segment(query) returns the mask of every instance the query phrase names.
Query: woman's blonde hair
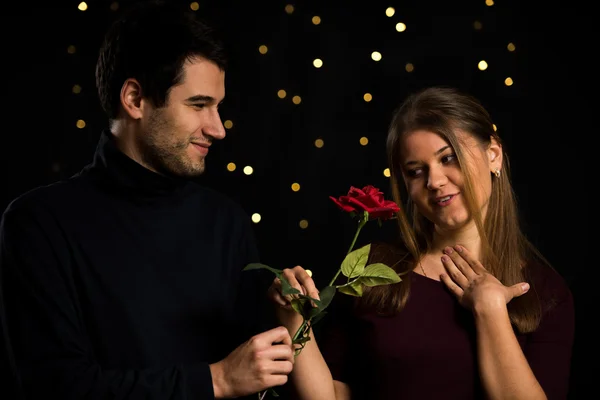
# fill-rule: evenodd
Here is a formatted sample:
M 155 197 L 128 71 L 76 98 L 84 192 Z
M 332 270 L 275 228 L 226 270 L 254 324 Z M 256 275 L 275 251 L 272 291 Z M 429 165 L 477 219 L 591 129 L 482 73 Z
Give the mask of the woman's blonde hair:
M 388 131 L 387 150 L 393 197 L 401 209 L 398 216 L 401 240 L 393 249 L 374 246 L 370 256 L 373 263 L 377 259 L 389 259 L 392 255 L 395 262 L 391 263 L 398 273 L 403 274 L 414 269 L 420 259 L 431 248 L 433 229 L 433 224 L 419 213 L 408 197 L 403 202 L 404 186 L 400 156 L 400 148 L 403 137 L 408 133 L 418 130 L 425 130 L 436 133 L 445 139 L 453 148 L 464 176 L 465 185 L 461 192 L 464 196 L 467 206 L 480 234 L 482 246 L 481 262 L 495 277 L 508 286 L 527 280 L 532 286 L 527 294 L 513 299 L 508 305 L 511 321 L 520 332 L 525 333 L 535 330 L 539 324 L 541 313 L 540 302 L 536 294 L 535 282 L 527 278 L 527 263 L 537 260 L 548 263 L 527 239 L 520 228 L 516 199 L 510 181 L 508 156 L 503 151 L 502 171 L 499 177 L 492 176 L 492 189 L 486 214 L 484 219 L 475 198 L 473 175 L 465 158 L 466 150 L 456 134 L 457 130 L 469 134 L 485 149 L 493 140 L 502 145 L 489 114 L 477 99 L 453 88 L 441 87 L 430 87 L 409 96 L 395 112 Z M 410 290 L 410 279 L 404 279 L 398 284 L 367 288 L 359 302 L 363 306 L 375 307 L 380 313 L 388 314 L 402 309 L 406 303 Z

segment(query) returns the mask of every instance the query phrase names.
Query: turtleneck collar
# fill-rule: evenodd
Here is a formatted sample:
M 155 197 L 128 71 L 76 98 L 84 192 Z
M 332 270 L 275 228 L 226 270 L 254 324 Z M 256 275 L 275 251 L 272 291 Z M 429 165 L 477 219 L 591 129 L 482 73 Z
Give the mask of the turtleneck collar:
M 115 186 L 118 190 L 127 192 L 128 194 L 139 195 L 143 197 L 159 197 L 171 195 L 183 194 L 185 190 L 192 181 L 184 178 L 171 177 L 163 176 L 148 169 L 132 159 L 125 154 L 117 147 L 116 139 L 109 129 L 102 131 L 94 156 L 92 165 L 90 167 L 91 173 L 100 177 L 104 181 L 110 185 Z

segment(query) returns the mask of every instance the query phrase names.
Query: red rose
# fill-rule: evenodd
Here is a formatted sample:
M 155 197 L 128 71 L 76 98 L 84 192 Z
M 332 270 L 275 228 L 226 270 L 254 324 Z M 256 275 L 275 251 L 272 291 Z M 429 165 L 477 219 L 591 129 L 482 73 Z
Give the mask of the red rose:
M 338 198 L 330 197 L 343 211 L 350 212 L 358 212 L 367 211 L 369 214 L 369 219 L 374 219 L 379 218 L 384 220 L 392 217 L 395 213 L 399 211 L 399 208 L 395 202 L 389 200 L 385 200 L 382 192 L 370 184 L 362 189 L 351 187 L 347 195 Z

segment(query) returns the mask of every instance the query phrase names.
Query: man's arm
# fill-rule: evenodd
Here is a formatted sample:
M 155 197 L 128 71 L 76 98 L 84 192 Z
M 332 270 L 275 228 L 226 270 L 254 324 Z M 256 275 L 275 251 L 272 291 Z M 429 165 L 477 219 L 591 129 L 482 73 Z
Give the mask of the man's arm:
M 59 229 L 52 229 L 54 225 L 53 217 L 41 213 L 35 214 L 13 210 L 5 212 L 0 227 L 0 267 L 5 308 L 2 312 L 5 317 L 15 362 L 14 369 L 20 380 L 20 386 L 27 399 L 59 398 L 64 399 L 164 399 L 210 399 L 220 395 L 224 397 L 253 393 L 286 380 L 293 361 L 291 346 L 285 343 L 287 332 L 284 328 L 260 334 L 244 343 L 218 364 L 220 376 L 213 376 L 214 364 L 201 363 L 156 369 L 104 369 L 97 361 L 83 322 L 77 294 L 74 289 L 76 278 L 69 270 L 68 245 L 61 236 Z

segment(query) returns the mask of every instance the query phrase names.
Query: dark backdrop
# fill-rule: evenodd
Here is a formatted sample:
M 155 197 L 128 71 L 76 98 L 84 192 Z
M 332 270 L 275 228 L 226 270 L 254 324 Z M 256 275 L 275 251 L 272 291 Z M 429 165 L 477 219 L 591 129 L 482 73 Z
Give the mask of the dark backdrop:
M 485 0 L 453 1 L 434 0 L 308 1 L 248 1 L 214 0 L 199 2 L 197 13 L 213 22 L 224 36 L 232 63 L 227 75 L 227 95 L 221 118 L 232 122 L 227 138 L 212 148 L 203 182 L 234 197 L 250 214 L 259 213 L 262 219 L 255 226 L 264 262 L 279 268 L 300 264 L 314 271 L 317 282 L 324 285 L 339 265 L 355 232 L 347 216 L 339 212 L 327 197 L 345 194 L 349 187 L 373 184 L 389 195 L 389 182 L 386 176 L 385 135 L 392 111 L 409 92 L 433 84 L 453 85 L 477 95 L 490 111 L 510 157 L 512 174 L 526 232 L 570 284 L 576 300 L 577 325 L 571 396 L 581 395 L 588 380 L 585 359 L 595 352 L 588 315 L 592 300 L 591 275 L 598 262 L 592 262 L 590 225 L 597 215 L 588 195 L 594 182 L 588 171 L 594 150 L 596 128 L 591 111 L 595 101 L 592 32 L 590 10 L 577 2 L 498 1 L 489 7 Z M 78 0 L 55 2 L 27 1 L 3 5 L 3 121 L 0 149 L 1 209 L 22 192 L 70 176 L 90 161 L 101 129 L 106 125 L 94 88 L 94 65 L 102 36 L 110 20 L 131 1 L 89 1 L 87 11 L 78 10 Z M 365 242 L 377 236 L 394 234 L 394 225 L 367 227 L 358 242 Z M 379 63 L 370 59 L 373 50 L 383 54 Z M 395 31 L 397 22 L 406 23 L 406 32 Z M 485 71 L 477 69 L 480 59 L 489 63 Z M 244 175 L 243 166 L 252 166 L 253 175 Z M 320 69 L 312 65 L 316 57 L 324 61 Z M 396 8 L 393 17 L 386 16 L 387 6 Z M 232 161 L 238 167 L 230 173 L 225 166 Z M 316 148 L 315 139 L 323 139 L 324 147 Z M 301 185 L 298 192 L 291 190 L 292 182 Z M 260 45 L 267 45 L 266 55 L 259 52 Z M 369 103 L 363 99 L 365 92 L 373 96 Z M 320 16 L 320 25 L 313 24 L 313 16 Z M 86 122 L 83 128 L 76 127 L 78 119 Z M 287 91 L 284 98 L 277 97 L 280 89 Z M 293 13 L 285 11 L 288 4 L 294 5 Z M 300 220 L 308 221 L 306 229 L 299 226 Z M 366 146 L 359 144 L 362 137 L 369 139 Z M 505 84 L 507 76 L 513 79 L 511 87 Z M 292 96 L 301 96 L 297 105 Z

